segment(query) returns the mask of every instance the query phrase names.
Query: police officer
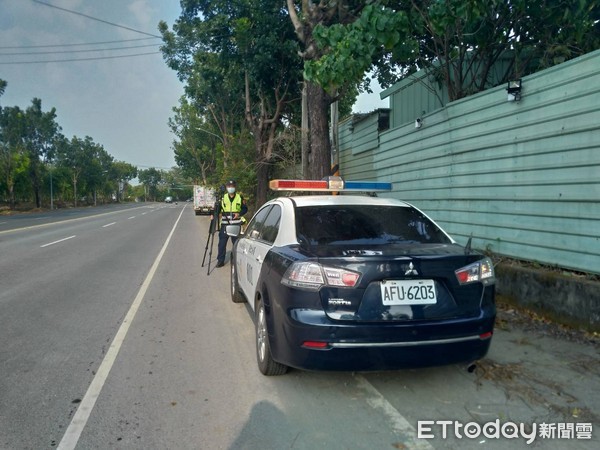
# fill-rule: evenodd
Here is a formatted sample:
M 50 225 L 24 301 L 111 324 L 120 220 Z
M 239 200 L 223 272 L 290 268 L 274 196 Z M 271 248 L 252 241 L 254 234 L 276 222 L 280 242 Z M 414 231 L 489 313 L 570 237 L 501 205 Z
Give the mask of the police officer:
M 244 224 L 245 220 L 242 216 L 247 212 L 246 202 L 240 194 L 236 192 L 236 184 L 235 180 L 229 180 L 226 184 L 226 192 L 223 196 L 220 207 L 221 215 L 221 225 L 219 235 L 217 262 L 217 267 L 223 267 L 225 262 L 226 249 L 229 236 L 226 234 L 226 225 Z M 236 238 L 232 237 L 232 243 L 235 243 Z

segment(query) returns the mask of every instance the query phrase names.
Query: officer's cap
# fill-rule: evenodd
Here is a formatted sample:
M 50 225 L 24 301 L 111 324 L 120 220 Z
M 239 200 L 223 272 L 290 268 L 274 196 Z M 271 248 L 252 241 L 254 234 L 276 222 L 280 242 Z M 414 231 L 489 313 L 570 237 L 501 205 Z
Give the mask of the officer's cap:
M 236 181 L 232 179 L 227 181 L 226 186 L 236 186 Z

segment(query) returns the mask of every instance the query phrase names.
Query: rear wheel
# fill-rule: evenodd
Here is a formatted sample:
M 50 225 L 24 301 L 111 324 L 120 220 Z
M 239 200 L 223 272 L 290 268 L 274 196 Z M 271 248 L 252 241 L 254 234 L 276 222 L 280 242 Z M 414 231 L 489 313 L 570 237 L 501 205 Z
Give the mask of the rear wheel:
M 270 376 L 278 376 L 286 373 L 289 367 L 276 362 L 272 359 L 268 337 L 267 325 L 264 305 L 262 300 L 258 300 L 256 308 L 256 323 L 255 323 L 257 351 L 257 360 L 259 369 L 263 375 Z
M 232 256 L 231 265 L 231 298 L 234 303 L 244 303 L 245 300 L 239 289 L 239 286 L 237 278 L 237 273 L 233 258 Z

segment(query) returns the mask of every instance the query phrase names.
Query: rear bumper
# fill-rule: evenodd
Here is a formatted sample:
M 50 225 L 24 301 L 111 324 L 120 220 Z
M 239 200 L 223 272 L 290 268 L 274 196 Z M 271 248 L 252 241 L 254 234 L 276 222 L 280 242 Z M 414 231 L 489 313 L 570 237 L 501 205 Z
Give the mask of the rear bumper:
M 422 341 L 396 342 L 365 343 L 359 342 L 335 342 L 330 344 L 330 347 L 335 348 L 379 348 L 402 347 L 412 347 L 455 344 L 490 339 L 491 335 L 482 338 L 481 336 L 474 335 L 476 336 L 469 336 L 454 338 L 431 340 Z
M 274 360 L 292 367 L 308 370 L 325 370 L 358 371 L 383 370 L 435 366 L 466 362 L 472 362 L 485 356 L 490 346 L 495 317 L 495 307 L 482 311 L 479 317 L 469 319 L 400 323 L 347 324 L 334 322 L 321 311 L 313 310 L 291 310 L 281 322 L 282 326 L 275 335 L 270 337 Z M 325 346 L 321 348 L 310 347 L 316 343 Z

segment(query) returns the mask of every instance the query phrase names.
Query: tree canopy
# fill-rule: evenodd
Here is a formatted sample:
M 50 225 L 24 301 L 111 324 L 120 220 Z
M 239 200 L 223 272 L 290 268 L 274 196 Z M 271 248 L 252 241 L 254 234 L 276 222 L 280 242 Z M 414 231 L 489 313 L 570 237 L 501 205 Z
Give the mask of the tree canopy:
M 511 78 L 518 78 L 600 48 L 600 12 L 597 0 L 542 0 L 535 2 L 527 0 L 413 0 L 401 1 L 381 0 L 370 2 L 363 10 L 359 18 L 350 24 L 337 24 L 330 27 L 318 27 L 315 31 L 317 46 L 330 50 L 322 57 L 306 64 L 305 75 L 333 91 L 340 85 L 361 80 L 371 69 L 383 87 L 388 87 L 399 79 L 420 69 L 424 69 L 447 88 L 450 100 L 455 100 L 504 82 Z M 491 69 L 502 57 L 504 64 L 504 74 L 491 78 Z
M 290 164 L 290 156 L 301 161 L 304 178 L 319 178 L 329 173 L 331 162 L 329 136 L 329 106 L 334 100 L 353 98 L 357 91 L 355 86 L 348 86 L 334 95 L 328 95 L 322 87 L 304 80 L 302 74 L 304 62 L 324 54 L 314 44 L 312 33 L 316 25 L 352 22 L 365 3 L 355 0 L 315 2 L 311 1 L 253 0 L 182 0 L 182 13 L 171 29 L 163 21 L 159 26 L 164 41 L 163 52 L 166 62 L 186 85 L 186 98 L 176 110 L 171 124 L 179 139 L 174 144 L 178 162 L 186 165 L 193 172 L 191 165 L 196 164 L 197 178 L 206 179 L 202 174 L 212 165 L 222 182 L 227 174 L 237 178 L 251 174 L 255 176 L 252 186 L 258 205 L 266 200 L 268 180 L 275 170 L 284 169 L 296 174 L 295 164 Z M 241 165 L 238 157 L 247 153 L 241 150 L 249 142 L 255 153 Z M 293 140 L 299 145 L 303 140 L 302 153 L 293 150 Z M 194 124 L 199 133 L 188 130 L 193 124 L 189 119 L 195 115 Z M 344 101 L 342 107 L 349 111 L 353 101 Z M 304 108 L 301 102 L 303 91 L 306 100 Z
M 12 210 L 20 203 L 24 203 L 26 208 L 50 206 L 61 207 L 67 204 L 77 205 L 84 204 L 88 205 L 113 201 L 133 200 L 137 198 L 161 200 L 170 195 L 182 200 L 192 197 L 191 180 L 184 171 L 176 168 L 165 170 L 153 168 L 142 171 L 128 162 L 115 160 L 104 147 L 90 136 L 66 138 L 62 133 L 55 107 L 44 112 L 41 99 L 34 98 L 25 110 L 17 106 L 0 106 L 0 206 L 6 202 Z M 129 183 L 139 176 L 144 185 L 134 189 Z M 4 93 L 7 83 L 0 79 L 0 96 Z M 152 197 L 148 198 L 148 192 L 152 192 Z
M 227 174 L 236 179 L 249 172 L 257 178 L 244 188 L 254 191 L 258 204 L 266 200 L 266 188 L 270 172 L 277 159 L 277 135 L 285 132 L 293 125 L 299 109 L 301 62 L 297 55 L 298 47 L 293 30 L 281 1 L 273 0 L 254 1 L 242 0 L 234 2 L 223 0 L 189 0 L 182 2 L 182 14 L 170 30 L 164 21 L 159 26 L 164 42 L 163 53 L 168 65 L 177 72 L 180 79 L 186 83 L 186 99 L 182 101 L 171 124 L 179 139 L 175 144 L 176 155 L 191 176 L 191 164 L 197 164 L 198 179 L 208 181 L 206 170 L 213 167 L 220 176 L 221 180 L 209 180 L 216 184 L 224 182 Z M 249 144 L 253 146 L 254 154 L 247 158 L 242 148 Z M 238 173 L 231 173 L 233 165 L 239 169 Z
M 129 182 L 137 176 L 137 168 L 129 163 L 117 161 L 100 145 L 87 135 L 84 139 L 76 137 L 69 139 L 62 135 L 55 107 L 44 112 L 41 99 L 34 98 L 29 106 L 24 110 L 17 106 L 0 107 L 0 200 L 5 200 L 13 210 L 18 199 L 28 202 L 32 199 L 34 207 L 41 208 L 45 197 L 46 204 L 51 204 L 55 200 L 59 204 L 69 201 L 76 205 L 84 197 L 87 203 L 96 202 L 99 196 L 104 200 L 120 200 L 124 190 Z

